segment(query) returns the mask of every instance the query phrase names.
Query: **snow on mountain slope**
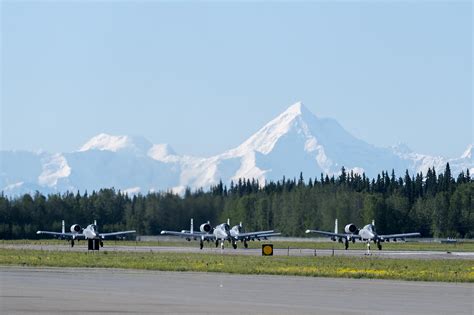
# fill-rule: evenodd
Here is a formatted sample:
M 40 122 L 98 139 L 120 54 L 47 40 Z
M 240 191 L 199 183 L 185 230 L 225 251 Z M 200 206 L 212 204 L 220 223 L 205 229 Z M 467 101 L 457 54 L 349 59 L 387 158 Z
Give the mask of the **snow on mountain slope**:
M 226 182 L 243 177 L 260 179 L 260 181 L 281 179 L 284 175 L 288 177 L 295 177 L 301 172 L 312 177 L 317 176 L 321 173 L 335 174 L 339 172 L 343 166 L 347 169 L 373 176 L 385 168 L 384 165 L 389 165 L 396 169 L 403 169 L 407 167 L 408 163 L 400 159 L 388 149 L 373 146 L 352 136 L 333 119 L 319 118 L 312 114 L 302 103 L 298 102 L 289 107 L 286 111 L 276 117 L 239 146 L 213 158 L 213 163 L 205 169 L 205 174 L 196 174 L 200 178 L 206 178 L 206 186 L 214 184 L 221 179 Z M 228 163 L 232 160 L 239 161 L 240 166 L 235 168 L 235 163 Z M 236 171 L 226 169 L 226 164 L 235 169 Z M 232 174 L 228 178 L 221 176 L 224 174 Z
M 434 167 L 438 173 L 445 170 L 446 163 L 450 163 L 450 167 L 453 174 L 458 174 L 462 171 L 469 169 L 470 173 L 474 171 L 471 155 L 473 145 L 471 143 L 460 158 L 447 159 L 440 156 L 433 156 L 415 153 L 407 146 L 403 144 L 401 145 L 393 146 L 392 150 L 399 158 L 408 162 L 409 163 L 407 168 L 411 171 L 421 172 L 426 175 L 429 168 Z
M 307 137 L 308 133 L 307 126 L 303 121 L 304 117 L 310 117 L 312 114 L 303 106 L 301 102 L 297 102 L 289 107 L 289 108 L 277 117 L 268 123 L 256 133 L 235 149 L 229 151 L 228 153 L 235 156 L 242 156 L 251 151 L 257 151 L 263 154 L 268 154 L 273 149 L 275 145 L 281 137 L 288 133 L 295 123 L 302 122 L 301 130 Z
M 68 164 L 66 158 L 61 154 L 53 154 L 55 155 L 48 156 L 42 159 L 42 163 L 43 169 L 42 173 L 38 176 L 38 183 L 43 186 L 53 187 L 57 185 L 59 180 L 62 178 L 67 178 L 71 173 L 71 169 Z
M 150 157 L 140 154 L 133 154 L 129 152 L 117 152 L 102 150 L 87 150 L 89 151 L 76 152 L 65 154 L 65 156 L 71 169 L 70 175 L 62 184 L 65 186 L 72 186 L 76 189 L 84 190 L 99 189 L 105 187 L 114 187 L 117 189 L 126 189 L 139 187 L 141 191 L 146 193 L 151 190 L 160 190 L 178 185 L 180 166 L 173 163 L 165 163 L 151 159 Z
M 463 159 L 471 159 L 472 162 L 472 153 L 474 145 L 472 144 L 470 144 L 461 156 L 460 158 Z
M 290 177 L 297 177 L 301 171 L 306 176 L 316 177 L 321 173 L 338 174 L 343 166 L 349 171 L 351 170 L 359 174 L 364 173 L 370 177 L 374 177 L 383 170 L 389 171 L 393 168 L 400 177 L 408 168 L 411 173 L 422 171 L 425 175 L 428 168 L 434 166 L 439 171 L 443 170 L 449 160 L 454 174 L 468 167 L 472 167 L 472 161 L 460 163 L 457 159 L 448 160 L 443 158 L 413 153 L 408 147 L 384 148 L 376 147 L 356 138 L 349 133 L 334 119 L 319 118 L 310 112 L 302 103 L 298 101 L 263 127 L 237 147 L 221 154 L 207 159 L 196 160 L 186 163 L 183 167 L 181 185 L 189 185 L 193 187 L 205 187 L 216 184 L 221 180 L 226 183 L 239 178 L 256 178 L 262 183 L 266 180 L 280 180 L 283 176 Z
M 137 154 L 146 154 L 152 145 L 148 140 L 143 137 L 133 136 L 114 136 L 103 133 L 100 134 L 92 138 L 80 148 L 79 152 L 94 150 L 117 152 L 120 151 L 128 151 Z
M 174 159 L 172 158 L 177 158 L 177 156 L 176 152 L 172 149 L 170 145 L 166 144 L 155 144 L 148 150 L 147 155 L 153 159 L 159 161 L 169 161 Z
M 464 170 L 469 169 L 471 176 L 474 175 L 474 165 L 472 157 L 472 151 L 474 147 L 474 145 L 470 144 L 461 156 L 460 158 L 448 159 L 449 163 L 455 167 L 451 167 L 453 174 L 458 174 L 461 170 L 466 171 Z
M 306 178 L 317 177 L 321 174 L 338 174 L 343 165 L 347 171 L 352 171 L 373 177 L 383 170 L 389 171 L 393 168 L 398 176 L 402 176 L 407 168 L 413 174 L 421 171 L 426 174 L 427 169 L 434 166 L 438 173 L 443 171 L 447 161 L 450 163 L 453 175 L 469 168 L 474 175 L 472 156 L 473 144 L 458 158 L 450 159 L 416 153 L 403 144 L 387 148 L 376 147 L 351 135 L 335 119 L 319 118 L 312 113 L 299 101 L 288 108 L 235 148 L 208 158 L 179 155 L 167 144 L 153 144 L 143 137 L 131 136 L 116 136 L 103 133 L 91 138 L 77 151 L 63 154 L 35 153 L 20 151 L 0 151 L 0 190 L 12 195 L 38 190 L 44 193 L 82 190 L 95 190 L 106 187 L 114 187 L 131 194 L 172 189 L 177 192 L 184 192 L 186 187 L 199 188 L 216 184 L 221 180 L 225 183 L 242 178 L 254 178 L 263 183 L 267 180 L 279 180 L 284 176 L 288 178 L 298 177 L 301 171 Z

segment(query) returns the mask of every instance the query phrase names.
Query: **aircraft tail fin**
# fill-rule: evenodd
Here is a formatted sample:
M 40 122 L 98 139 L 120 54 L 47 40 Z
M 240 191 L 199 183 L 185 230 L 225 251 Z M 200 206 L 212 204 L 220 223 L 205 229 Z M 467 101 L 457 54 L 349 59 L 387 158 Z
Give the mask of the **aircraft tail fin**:
M 64 235 L 65 232 L 65 222 L 66 221 L 62 220 L 62 230 L 61 230 Z
M 336 217 L 335 221 L 335 225 L 334 232 L 336 234 L 338 234 L 338 220 Z
M 194 233 L 193 222 L 193 218 L 191 218 L 190 221 L 190 231 L 192 235 Z

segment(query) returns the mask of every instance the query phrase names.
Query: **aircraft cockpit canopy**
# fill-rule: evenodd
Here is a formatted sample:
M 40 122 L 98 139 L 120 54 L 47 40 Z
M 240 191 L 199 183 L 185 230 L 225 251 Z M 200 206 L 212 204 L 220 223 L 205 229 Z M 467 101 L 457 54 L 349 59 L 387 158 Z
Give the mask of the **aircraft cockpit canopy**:
M 375 233 L 375 227 L 371 224 L 369 224 L 367 225 L 363 228 L 373 233 L 374 231 Z

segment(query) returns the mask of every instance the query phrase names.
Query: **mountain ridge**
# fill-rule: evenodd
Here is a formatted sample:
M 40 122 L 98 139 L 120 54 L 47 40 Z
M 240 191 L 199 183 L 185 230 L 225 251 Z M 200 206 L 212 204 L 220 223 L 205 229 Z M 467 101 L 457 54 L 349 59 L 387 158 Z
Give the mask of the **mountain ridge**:
M 170 190 L 180 193 L 187 188 L 206 188 L 221 181 L 228 183 L 239 178 L 254 178 L 262 182 L 296 176 L 301 172 L 310 178 L 321 174 L 338 174 L 343 166 L 347 170 L 373 177 L 383 170 L 394 169 L 399 176 L 407 169 L 412 173 L 421 172 L 425 175 L 428 168 L 434 167 L 438 171 L 443 170 L 448 161 L 454 174 L 469 169 L 473 175 L 472 151 L 473 147 L 471 143 L 460 157 L 451 159 L 415 153 L 403 143 L 387 148 L 377 147 L 353 136 L 334 119 L 317 117 L 301 102 L 297 102 L 266 124 L 241 144 L 220 154 L 209 157 L 196 157 L 177 154 L 169 144 L 154 144 L 142 136 L 119 136 L 102 133 L 91 138 L 76 151 L 67 153 L 57 153 L 17 151 L 0 151 L 2 161 L 0 177 L 0 190 L 7 194 L 20 194 L 34 189 L 46 193 L 70 190 L 93 190 L 111 186 L 130 193 Z

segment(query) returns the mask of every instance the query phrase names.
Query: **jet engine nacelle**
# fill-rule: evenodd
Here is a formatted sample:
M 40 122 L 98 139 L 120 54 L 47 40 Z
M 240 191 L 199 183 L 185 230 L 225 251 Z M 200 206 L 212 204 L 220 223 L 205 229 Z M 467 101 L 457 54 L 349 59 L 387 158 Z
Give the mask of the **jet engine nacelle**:
M 242 228 L 240 225 L 237 225 L 233 226 L 231 230 L 232 230 L 239 233 L 241 232 Z
M 212 231 L 212 227 L 209 223 L 205 223 L 200 226 L 200 231 L 203 232 L 210 233 Z
M 71 226 L 70 231 L 73 233 L 78 233 L 82 230 L 81 229 L 80 225 L 76 224 L 75 224 Z
M 356 226 L 357 225 L 355 225 L 351 223 L 345 226 L 345 232 L 349 234 L 357 234 L 358 230 Z

